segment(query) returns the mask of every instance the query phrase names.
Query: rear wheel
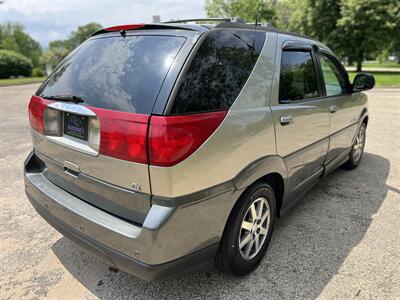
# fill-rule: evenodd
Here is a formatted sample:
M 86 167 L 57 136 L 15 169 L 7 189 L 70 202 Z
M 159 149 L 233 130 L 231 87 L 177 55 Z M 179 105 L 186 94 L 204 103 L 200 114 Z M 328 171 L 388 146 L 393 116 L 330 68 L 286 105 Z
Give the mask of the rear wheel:
M 366 124 L 362 123 L 357 133 L 357 135 L 353 144 L 350 152 L 348 161 L 343 165 L 344 168 L 350 170 L 355 169 L 359 164 L 362 158 L 364 148 L 365 144 L 366 134 Z
M 272 188 L 268 183 L 258 182 L 246 190 L 232 211 L 227 223 L 216 258 L 217 266 L 224 271 L 239 276 L 243 276 L 254 270 L 258 265 L 264 256 L 269 244 L 272 234 L 275 217 L 276 204 L 274 192 Z

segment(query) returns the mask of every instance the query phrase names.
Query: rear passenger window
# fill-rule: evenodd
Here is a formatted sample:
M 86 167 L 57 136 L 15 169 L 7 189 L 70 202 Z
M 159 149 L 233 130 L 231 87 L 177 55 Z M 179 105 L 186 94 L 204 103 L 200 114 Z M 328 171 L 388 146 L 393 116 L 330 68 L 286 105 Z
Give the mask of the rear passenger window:
M 345 91 L 345 79 L 331 57 L 323 53 L 318 52 L 318 55 L 323 75 L 327 97 L 328 96 L 342 95 Z
M 312 98 L 319 96 L 317 77 L 315 68 L 311 54 L 311 52 L 305 51 L 282 51 L 281 66 L 279 96 L 279 101 L 297 101 Z
M 193 113 L 228 109 L 237 97 L 253 69 L 257 59 L 261 51 L 265 38 L 265 33 L 261 32 L 232 30 L 233 31 L 223 30 L 218 31 L 211 31 L 201 44 L 180 86 L 170 113 L 174 114 Z

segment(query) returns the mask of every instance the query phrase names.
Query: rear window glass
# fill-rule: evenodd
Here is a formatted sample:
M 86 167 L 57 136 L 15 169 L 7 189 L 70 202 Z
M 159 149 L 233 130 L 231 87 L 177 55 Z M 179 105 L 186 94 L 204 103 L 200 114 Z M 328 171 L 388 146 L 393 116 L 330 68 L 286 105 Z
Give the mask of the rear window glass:
M 176 96 L 170 114 L 192 113 L 228 109 L 237 97 L 253 69 L 265 41 L 265 33 L 261 32 L 232 30 L 226 30 L 222 31 L 211 31 L 201 44 L 180 86 Z
M 83 44 L 66 59 L 52 74 L 42 87 L 38 90 L 37 95 L 44 97 L 60 95 L 73 95 L 83 97 L 86 105 L 108 109 L 145 114 L 150 114 L 163 81 L 174 59 L 185 41 L 184 37 L 158 36 L 144 36 L 110 37 L 89 40 Z

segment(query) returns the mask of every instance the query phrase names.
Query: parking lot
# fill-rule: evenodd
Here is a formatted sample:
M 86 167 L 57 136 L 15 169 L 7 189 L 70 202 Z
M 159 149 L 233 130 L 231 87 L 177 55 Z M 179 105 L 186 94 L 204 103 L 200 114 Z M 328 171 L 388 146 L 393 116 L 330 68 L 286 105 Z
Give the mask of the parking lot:
M 63 237 L 45 222 L 33 209 L 24 194 L 23 171 L 23 162 L 32 147 L 27 118 L 27 104 L 31 94 L 37 89 L 38 84 L 0 87 L 0 177 L 1 181 L 0 202 L 0 299 L 36 298 L 91 299 L 132 298 L 149 299 L 172 298 L 287 299 L 291 298 L 322 299 L 376 298 L 385 299 L 400 299 L 400 89 L 376 89 L 368 93 L 370 101 L 370 114 L 364 158 L 359 168 L 353 171 L 338 170 L 324 179 L 284 218 L 279 219 L 266 257 L 255 272 L 244 278 L 235 278 L 214 270 L 157 283 L 145 283 L 123 272 L 110 271 L 107 265 Z

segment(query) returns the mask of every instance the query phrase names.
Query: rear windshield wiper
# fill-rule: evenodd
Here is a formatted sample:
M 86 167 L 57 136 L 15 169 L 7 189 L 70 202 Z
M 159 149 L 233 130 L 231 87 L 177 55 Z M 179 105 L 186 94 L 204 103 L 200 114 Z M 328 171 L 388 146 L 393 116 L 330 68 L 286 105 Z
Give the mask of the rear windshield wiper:
M 81 103 L 85 102 L 85 101 L 82 97 L 73 95 L 53 95 L 51 96 L 42 96 L 43 98 L 51 100 L 62 101 L 68 102 Z

